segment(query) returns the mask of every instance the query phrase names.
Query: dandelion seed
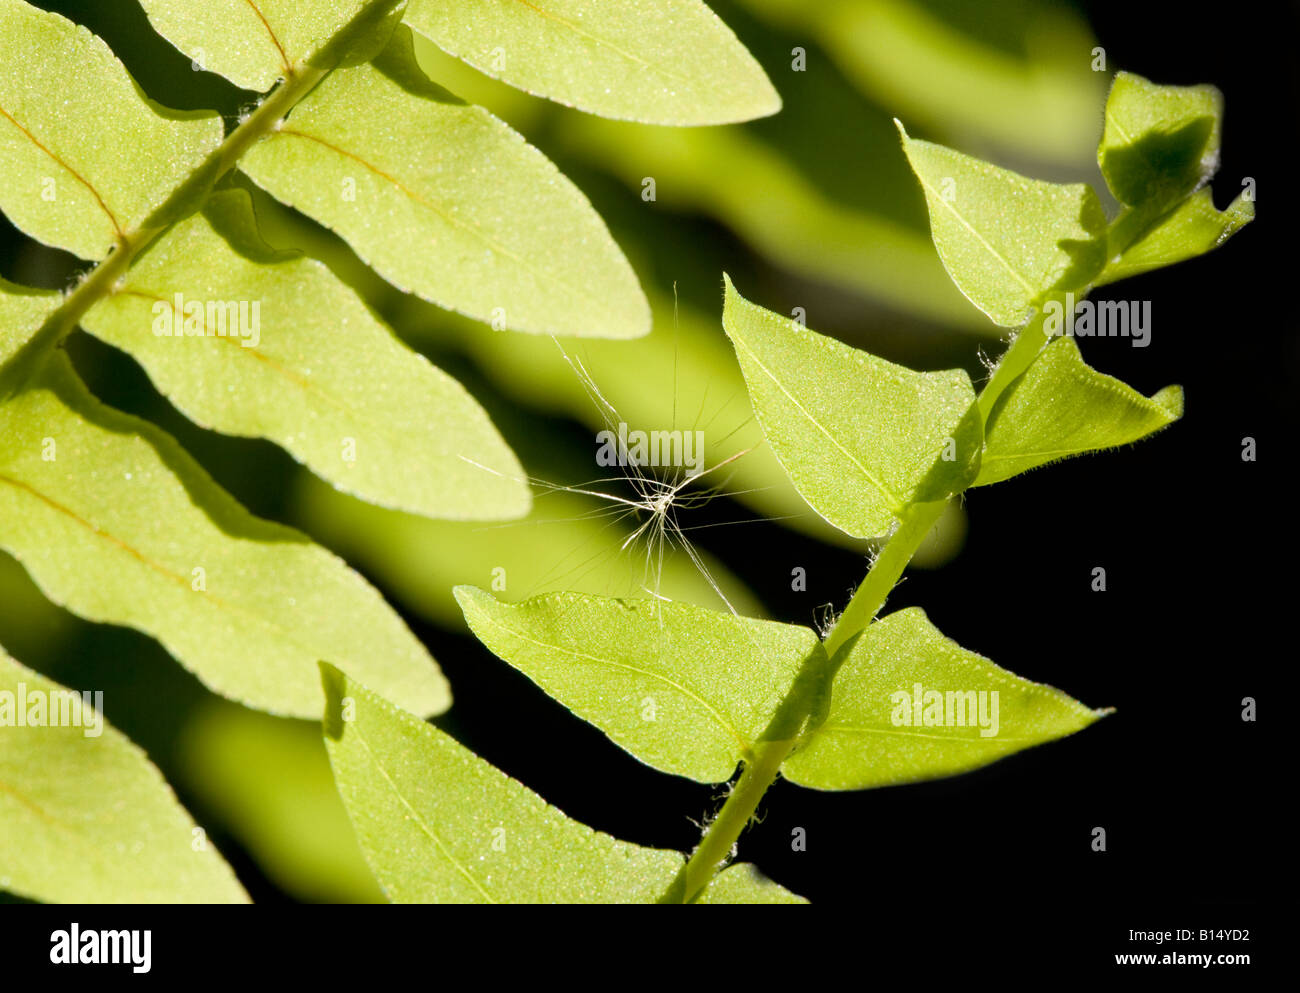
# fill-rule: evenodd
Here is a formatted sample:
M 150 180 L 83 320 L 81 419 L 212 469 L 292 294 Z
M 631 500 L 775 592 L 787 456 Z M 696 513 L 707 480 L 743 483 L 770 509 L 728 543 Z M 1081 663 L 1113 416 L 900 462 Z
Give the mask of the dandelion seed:
M 631 518 L 637 523 L 619 545 L 622 552 L 643 548 L 641 586 L 643 593 L 657 602 L 672 602 L 661 590 L 664 562 L 674 552 L 682 552 L 731 614 L 740 616 L 686 532 L 696 529 L 678 521 L 681 513 L 699 510 L 724 493 L 727 479 L 719 478 L 723 471 L 753 450 L 743 449 L 708 467 L 689 472 L 685 466 L 673 466 L 669 478 L 661 478 L 634 459 L 619 460 L 623 475 L 574 485 L 564 485 L 533 477 L 525 481 L 544 493 L 566 493 L 593 498 L 609 505 L 586 513 L 579 519 L 608 518 L 611 527 Z M 619 425 L 624 423 L 614 403 L 604 394 L 581 359 L 571 355 L 553 338 L 561 355 L 585 391 L 609 432 L 617 437 Z M 603 484 L 612 482 L 629 486 L 634 494 L 628 498 L 606 490 Z M 505 474 L 460 455 L 462 460 L 505 478 Z M 676 364 L 674 360 L 673 420 L 676 425 Z M 567 576 L 591 562 L 596 556 L 568 570 Z M 701 422 L 707 390 L 695 423 Z M 744 424 L 726 433 L 728 438 Z M 701 527 L 722 526 L 718 522 Z

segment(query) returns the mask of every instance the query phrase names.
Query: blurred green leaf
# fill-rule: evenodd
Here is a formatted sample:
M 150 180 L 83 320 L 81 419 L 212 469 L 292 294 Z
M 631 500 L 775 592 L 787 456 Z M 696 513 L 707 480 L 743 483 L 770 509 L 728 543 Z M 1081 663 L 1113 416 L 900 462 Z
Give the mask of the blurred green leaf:
M 766 877 L 753 864 L 739 863 L 729 866 L 716 876 L 693 903 L 700 904 L 808 904 L 807 900 L 794 894 Z
M 247 194 L 234 190 L 214 196 L 205 211 L 174 229 L 131 269 L 123 284 L 82 321 L 86 330 L 137 357 L 160 390 L 197 423 L 229 434 L 270 438 L 340 489 L 380 504 L 437 517 L 483 520 L 517 517 L 526 512 L 531 500 L 518 463 L 477 403 L 460 384 L 399 343 L 345 284 L 314 259 L 278 260 L 259 238 Z M 182 325 L 209 336 L 180 338 Z
M 14 661 L 0 647 L 0 888 L 31 899 L 60 903 L 247 903 L 248 897 L 230 869 L 176 799 L 169 786 L 144 753 L 108 723 L 93 705 L 94 697 L 64 688 Z
M 35 585 L 26 570 L 10 555 L 0 552 L 0 603 L 5 607 L 0 612 L 0 642 L 8 645 L 15 654 L 38 665 L 60 657 L 60 653 L 67 649 L 73 621 L 69 614 L 50 603 Z
M 623 600 L 563 593 L 535 597 L 520 604 L 506 604 L 473 587 L 457 587 L 456 594 L 472 630 L 482 643 L 583 719 L 594 724 L 635 757 L 657 769 L 703 782 L 725 782 L 768 728 L 786 697 L 824 661 L 820 643 L 811 629 L 706 610 L 691 605 L 647 600 Z
M 962 146 L 994 142 L 1013 155 L 1077 166 L 1091 156 L 1096 139 L 1095 114 L 1103 98 L 1104 74 L 1092 71 L 1096 41 L 1080 14 L 1049 0 L 1000 0 L 995 4 L 944 3 L 888 0 L 742 0 L 747 7 L 786 32 L 812 36 L 862 92 L 892 113 L 940 131 Z M 809 51 L 806 76 L 819 71 L 820 52 Z M 807 77 L 790 75 L 789 93 Z
M 969 376 L 962 370 L 918 373 L 816 333 L 743 299 L 727 279 L 723 320 L 745 374 L 755 412 L 774 451 L 807 503 L 833 525 L 858 538 L 883 535 L 910 504 L 939 500 L 963 490 L 977 472 L 982 429 Z
M 762 69 L 721 20 L 698 0 L 548 0 L 545 7 L 513 0 L 412 0 L 405 20 L 412 28 L 483 72 L 525 90 L 600 115 L 664 125 L 724 124 L 774 114 L 782 103 Z
M 1018 677 L 941 635 L 919 608 L 904 609 L 871 624 L 848 650 L 835 674 L 828 713 L 806 743 L 782 764 L 782 776 L 797 784 L 822 790 L 856 790 L 938 778 L 972 770 L 1018 751 L 1080 731 L 1108 712 L 1091 710 L 1056 689 Z
M 679 853 L 646 848 L 616 840 L 572 820 L 436 728 L 405 713 L 326 663 L 321 665 L 327 696 L 325 740 L 336 781 L 367 859 L 388 896 L 397 903 L 655 903 L 669 891 L 684 860 Z
M 486 111 L 463 103 L 425 78 L 413 57 L 409 29 L 399 28 L 387 50 L 371 64 L 335 70 L 296 107 L 285 123 L 243 157 L 240 168 L 269 193 L 341 234 L 366 262 L 398 288 L 504 328 L 539 333 L 622 338 L 645 334 L 649 327 L 648 306 L 631 269 L 585 197 L 542 154 Z
M 797 169 L 798 147 L 781 154 L 739 128 L 693 130 L 654 128 L 571 115 L 558 124 L 565 143 L 601 168 L 613 170 L 640 197 L 645 177 L 655 179 L 657 206 L 678 212 L 697 211 L 719 219 L 763 255 L 810 281 L 844 287 L 941 324 L 985 334 L 989 326 L 973 314 L 942 269 L 924 232 L 826 196 Z M 729 169 L 718 169 L 718 162 L 734 163 Z M 867 168 L 865 163 L 850 163 L 848 168 Z
M 782 114 L 753 126 L 716 128 L 666 128 L 571 113 L 477 73 L 417 34 L 415 52 L 425 72 L 465 98 L 488 107 L 526 134 L 544 136 L 559 161 L 577 160 L 585 168 L 614 174 L 627 189 L 617 205 L 606 199 L 601 211 L 633 254 L 670 256 L 681 264 L 714 267 L 713 261 L 683 254 L 683 248 L 708 249 L 693 238 L 689 228 L 636 222 L 645 210 L 661 215 L 702 214 L 727 225 L 756 251 L 806 280 L 859 293 L 959 331 L 988 335 L 994 329 L 968 306 L 943 269 L 928 238 L 923 202 L 913 195 L 914 180 L 895 139 L 891 116 L 867 105 L 836 76 L 802 80 Z M 836 156 L 820 158 L 800 153 L 828 130 L 836 130 Z M 871 183 L 861 183 L 858 169 L 845 170 L 844 162 L 871 163 Z M 655 207 L 642 200 L 645 178 L 656 180 Z M 839 128 L 845 114 L 856 115 L 851 135 Z M 730 163 L 727 171 L 716 169 L 719 161 Z
M 651 296 L 656 319 L 651 335 L 624 342 L 589 340 L 560 352 L 551 341 L 534 337 L 483 335 L 466 320 L 447 315 L 434 329 L 424 328 L 427 305 L 414 300 L 401 323 L 417 328 L 422 341 L 445 346 L 448 341 L 472 357 L 497 386 L 530 407 L 580 420 L 597 432 L 606 426 L 603 413 L 564 356 L 579 360 L 619 418 L 634 426 L 661 425 L 704 430 L 709 464 L 735 457 L 719 477 L 708 480 L 731 498 L 772 520 L 826 542 L 866 552 L 866 545 L 811 512 L 768 445 L 751 409 L 743 375 L 718 320 L 664 298 Z M 517 535 L 519 541 L 542 550 L 548 525 L 534 529 L 530 522 L 558 521 L 599 510 L 597 502 L 572 502 L 558 494 L 538 499 L 530 516 L 521 526 L 488 532 L 445 526 L 446 540 L 460 544 L 506 542 L 494 535 Z M 638 595 L 625 567 L 588 572 L 582 564 L 565 587 L 558 586 L 559 576 L 534 586 L 535 569 L 526 569 L 528 594 L 561 587 L 584 592 Z M 717 598 L 689 564 L 666 558 L 662 592 L 673 599 L 717 607 Z M 954 502 L 945 515 L 941 538 L 920 548 L 914 564 L 935 568 L 959 552 L 966 527 L 964 510 Z M 614 558 L 589 531 L 563 523 L 553 544 L 591 550 L 604 563 Z M 739 613 L 761 617 L 762 609 L 706 555 L 706 563 Z M 322 517 L 312 526 L 329 527 L 332 541 L 344 542 L 345 518 L 360 519 L 364 512 L 337 499 L 332 528 Z M 460 571 L 452 583 L 483 582 L 484 569 Z M 487 567 L 534 556 L 516 545 L 516 555 L 492 557 Z M 602 544 L 613 547 L 624 539 L 611 528 Z M 421 523 L 417 532 L 436 548 L 431 528 Z M 549 553 L 536 562 L 548 570 L 559 564 Z M 387 538 L 376 534 L 375 541 L 397 543 L 395 522 Z M 405 521 L 403 530 L 418 542 L 415 522 Z M 467 546 L 457 558 L 473 562 L 475 553 Z M 393 571 L 377 562 L 371 567 L 384 570 L 392 583 Z M 527 437 L 542 441 L 542 431 L 533 428 Z M 436 596 L 430 591 L 419 602 L 431 602 Z M 324 494 L 312 504 L 330 503 Z M 585 559 L 567 560 L 576 567 Z M 359 543 L 354 555 L 365 555 Z
M 188 720 L 176 746 L 186 787 L 251 854 L 265 874 L 294 898 L 316 902 L 386 902 L 363 857 L 335 786 L 318 721 L 308 722 L 276 718 L 210 697 Z
M 62 353 L 53 355 L 31 386 L 0 406 L 0 545 L 21 561 L 50 600 L 87 619 L 130 626 L 153 636 L 214 691 L 271 712 L 305 717 L 319 711 L 320 683 L 310 678 L 322 656 L 343 660 L 414 711 L 426 715 L 446 709 L 450 695 L 435 662 L 374 589 L 342 562 L 292 529 L 254 518 L 211 480 L 174 440 L 150 424 L 103 406 L 85 389 Z
M 1183 415 L 1183 395 L 1180 386 L 1168 386 L 1148 399 L 1119 380 L 1098 372 L 1084 363 L 1074 339 L 1062 336 L 1047 346 L 1025 372 L 1002 394 L 990 415 L 980 473 L 974 485 L 993 484 L 1058 459 L 1132 443 L 1162 429 Z
M 904 149 L 923 188 L 930 213 L 933 240 L 946 269 L 961 291 L 995 323 L 1005 327 L 1020 326 L 1043 295 L 1053 289 L 1067 290 L 1086 286 L 1106 263 L 1106 218 L 1094 190 L 1083 184 L 1063 185 L 1032 180 L 936 144 L 910 138 L 900 125 Z
M 0 175 L 0 208 L 18 228 L 40 241 L 94 261 L 104 258 L 114 246 L 126 240 L 223 139 L 223 125 L 216 112 L 183 113 L 167 110 L 147 99 L 103 40 L 67 19 L 19 0 L 0 0 Z

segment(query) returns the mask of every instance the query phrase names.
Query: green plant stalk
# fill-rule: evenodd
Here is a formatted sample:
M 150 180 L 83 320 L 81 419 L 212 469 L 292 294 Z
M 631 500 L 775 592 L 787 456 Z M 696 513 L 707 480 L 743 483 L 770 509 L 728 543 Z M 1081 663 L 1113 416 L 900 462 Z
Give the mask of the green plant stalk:
M 740 834 L 753 816 L 762 797 L 775 780 L 780 767 L 793 749 L 795 740 L 759 742 L 754 746 L 753 757 L 744 762 L 741 774 L 723 806 L 686 864 L 683 903 L 690 903 L 710 882 L 721 864 L 730 857 Z
M 775 780 L 784 761 L 800 742 L 794 739 L 761 741 L 754 746 L 752 757 L 745 759 L 735 786 L 688 861 L 684 873 L 683 902 L 689 903 L 704 889 L 733 850 L 741 834 L 756 812 L 759 802 Z M 907 508 L 847 606 L 823 642 L 830 658 L 854 637 L 864 631 L 874 619 L 921 544 L 942 515 L 947 500 L 912 504 Z M 1030 322 L 1018 333 L 976 400 L 984 424 L 999 396 L 1030 365 L 1049 340 L 1045 330 L 1045 306 L 1040 306 Z M 820 695 L 806 694 L 806 717 L 810 717 Z M 835 665 L 829 666 L 824 679 L 833 680 Z M 1064 298 L 1054 294 L 1047 300 Z
M 351 44 L 405 0 L 375 0 L 337 33 L 323 48 L 324 67 L 305 62 L 290 68 L 281 82 L 168 197 L 134 233 L 123 237 L 107 257 L 94 267 L 15 355 L 0 378 L 0 402 L 21 389 L 96 303 L 108 296 L 141 252 L 201 204 L 202 194 L 233 168 L 252 145 L 276 128 L 288 114 L 332 69 Z

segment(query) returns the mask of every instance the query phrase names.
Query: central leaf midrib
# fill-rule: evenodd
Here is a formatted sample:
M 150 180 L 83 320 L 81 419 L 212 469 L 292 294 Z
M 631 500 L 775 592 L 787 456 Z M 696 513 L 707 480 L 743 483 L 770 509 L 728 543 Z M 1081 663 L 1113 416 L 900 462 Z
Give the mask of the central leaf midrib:
M 498 903 L 477 879 L 452 853 L 447 845 L 426 821 L 424 817 L 411 805 L 390 775 L 386 767 L 369 744 L 359 726 L 354 724 L 354 733 L 369 757 L 373 766 L 377 769 L 389 786 L 392 793 L 410 813 L 417 825 L 434 843 L 442 854 L 462 876 L 470 882 L 490 904 Z
M 599 46 L 605 47 L 626 59 L 670 79 L 687 86 L 691 85 L 692 81 L 689 77 L 677 74 L 658 64 L 649 62 L 611 42 L 584 29 L 574 22 L 541 8 L 529 0 L 518 0 L 516 1 L 539 16 L 565 26 L 579 35 L 586 38 Z
M 231 336 L 206 335 L 203 337 L 212 337 L 237 347 L 262 363 L 309 395 L 319 396 L 359 424 L 367 426 L 374 431 L 375 436 L 383 438 L 390 435 L 392 425 L 390 421 L 380 419 L 365 410 L 353 407 L 324 388 L 313 378 L 285 365 L 256 346 L 246 346 L 241 343 L 237 344 Z M 118 291 L 120 294 L 138 297 L 168 304 L 168 299 L 148 290 L 128 288 Z M 459 453 L 422 451 L 422 458 L 460 459 Z
M 942 205 L 985 249 L 1024 289 L 1032 299 L 1038 293 L 1033 287 L 992 244 L 985 239 L 946 198 L 941 195 L 918 171 L 916 175 L 928 194 Z
M 459 230 L 501 254 L 529 273 L 543 285 L 550 282 L 562 287 L 567 291 L 594 304 L 599 311 L 606 312 L 606 302 L 585 289 L 549 272 L 537 268 L 527 259 L 471 225 L 466 224 L 447 212 L 438 204 L 419 193 L 397 177 L 361 155 L 318 135 L 296 129 L 287 124 L 277 129 L 274 133 L 313 141 L 330 150 L 357 163 L 392 185 L 405 196 L 434 213 L 451 227 Z
M 907 502 L 896 495 L 878 479 L 875 475 L 832 435 L 830 431 L 815 417 L 787 390 L 785 386 L 759 358 L 740 334 L 734 334 L 733 338 L 745 351 L 762 372 L 772 381 L 792 405 L 840 451 L 882 495 L 896 516 L 904 511 Z
M 189 584 L 184 577 L 174 572 L 122 539 L 98 526 L 24 481 L 0 473 L 0 483 L 5 483 L 31 495 L 56 511 L 68 517 L 95 535 L 148 568 L 184 588 L 188 588 Z M 302 643 L 292 634 L 269 617 L 204 590 L 202 599 L 220 607 L 258 622 L 274 631 L 287 643 L 307 655 L 316 655 L 319 647 Z
M 543 649 L 547 649 L 614 668 L 623 669 L 658 680 L 675 689 L 699 703 L 722 727 L 730 733 L 745 752 L 751 751 L 752 743 L 715 708 L 693 690 L 661 673 L 642 669 L 625 662 L 584 653 L 558 645 L 546 643 L 522 631 L 510 627 L 498 619 L 488 620 L 505 633 Z

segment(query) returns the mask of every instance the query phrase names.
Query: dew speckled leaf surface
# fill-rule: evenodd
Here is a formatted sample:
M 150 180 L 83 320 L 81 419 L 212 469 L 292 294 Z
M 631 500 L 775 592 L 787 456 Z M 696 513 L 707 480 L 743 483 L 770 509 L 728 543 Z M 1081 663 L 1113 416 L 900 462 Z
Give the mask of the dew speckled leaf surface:
M 218 114 L 171 112 L 147 100 L 107 45 L 82 26 L 19 0 L 0 0 L 0 176 L 0 208 L 17 227 L 36 239 L 90 260 L 103 259 L 117 242 L 130 235 L 221 142 L 224 127 Z
M 569 593 L 545 594 L 514 605 L 503 603 L 481 590 L 461 586 L 455 592 L 471 628 L 480 641 L 580 717 L 592 723 L 639 760 L 658 769 L 703 782 L 724 782 L 759 738 L 800 677 L 824 655 L 815 634 L 808 628 L 746 618 L 679 603 L 644 600 L 622 600 Z
M 1033 180 L 936 144 L 910 138 L 899 124 L 906 155 L 922 187 L 929 212 L 932 238 L 943 264 L 962 293 L 994 322 L 1006 328 L 1023 324 L 1033 306 L 1048 290 L 1083 288 L 1102 268 L 1106 259 L 1106 218 L 1096 193 L 1084 184 L 1063 185 Z
M 1066 336 L 1054 340 L 1005 392 L 990 413 L 980 474 L 974 485 L 988 485 L 1059 459 L 1132 443 L 1162 429 L 1183 415 L 1183 395 L 1180 386 L 1170 386 L 1147 398 L 1119 380 L 1099 372 L 1084 363 L 1074 340 Z
M 325 656 L 345 662 L 397 702 L 423 715 L 442 711 L 450 703 L 446 684 L 432 659 L 377 592 L 343 562 L 296 531 L 253 517 L 214 483 L 174 440 L 148 423 L 104 407 L 87 392 L 62 354 L 54 355 L 30 387 L 0 406 L 0 545 L 20 560 L 49 599 L 86 619 L 130 626 L 153 636 L 212 690 L 256 708 L 306 718 L 320 713 L 321 691 L 316 663 Z
M 362 12 L 374 0 L 201 0 L 140 0 L 153 28 L 202 68 L 219 74 L 245 89 L 263 92 L 325 46 L 333 36 Z
M 756 866 L 746 863 L 732 864 L 718 874 L 693 902 L 706 905 L 733 904 L 778 904 L 795 905 L 808 904 L 807 900 L 791 892 L 763 875 Z
M 93 706 L 85 707 L 81 692 L 68 689 L 17 663 L 0 647 L 0 888 L 30 899 L 56 903 L 235 903 L 249 900 L 237 879 L 210 842 L 196 849 L 194 823 L 144 752 L 106 722 Z M 52 723 L 53 707 L 68 721 Z
M 476 318 L 518 331 L 604 337 L 634 337 L 649 331 L 649 308 L 631 269 L 585 196 L 523 138 L 484 110 L 465 104 L 426 79 L 413 58 L 410 32 L 402 26 L 374 64 L 336 70 L 297 106 L 284 125 L 247 153 L 240 167 L 267 191 L 341 234 L 367 263 L 397 287 Z
M 527 512 L 530 500 L 521 468 L 480 407 L 460 384 L 399 342 L 355 294 L 324 265 L 312 259 L 275 260 L 258 239 L 246 192 L 221 193 L 208 204 L 207 215 L 191 217 L 161 239 L 130 271 L 124 283 L 83 320 L 84 329 L 136 356 L 161 391 L 198 424 L 229 434 L 267 438 L 343 490 L 375 503 L 430 516 L 479 520 L 517 517 Z M 190 307 L 212 301 L 246 305 L 244 311 L 206 310 L 192 324 L 207 335 L 178 337 Z
M 908 608 L 871 624 L 850 650 L 835 675 L 828 714 L 807 743 L 782 764 L 782 776 L 800 785 L 826 790 L 865 789 L 943 777 L 969 771 L 1016 752 L 1080 731 L 1106 713 L 1092 710 L 1058 690 L 1018 677 L 941 635 L 919 608 Z
M 981 433 L 973 386 L 964 370 L 919 373 L 814 332 L 742 298 L 727 279 L 723 322 L 744 372 L 753 408 L 770 445 L 802 496 L 829 523 L 855 537 L 882 536 L 909 504 L 942 499 L 963 489 L 977 472 Z
M 415 30 L 483 72 L 521 89 L 603 116 L 666 125 L 726 124 L 774 114 L 782 102 L 762 69 L 725 24 L 700 0 L 412 0 L 405 21 Z
M 670 891 L 684 858 L 678 853 L 624 843 L 570 819 L 527 788 L 472 753 L 442 731 L 407 714 L 328 664 L 321 665 L 328 700 L 324 723 L 325 739 L 336 782 L 367 860 L 390 899 L 399 903 L 654 903 Z

